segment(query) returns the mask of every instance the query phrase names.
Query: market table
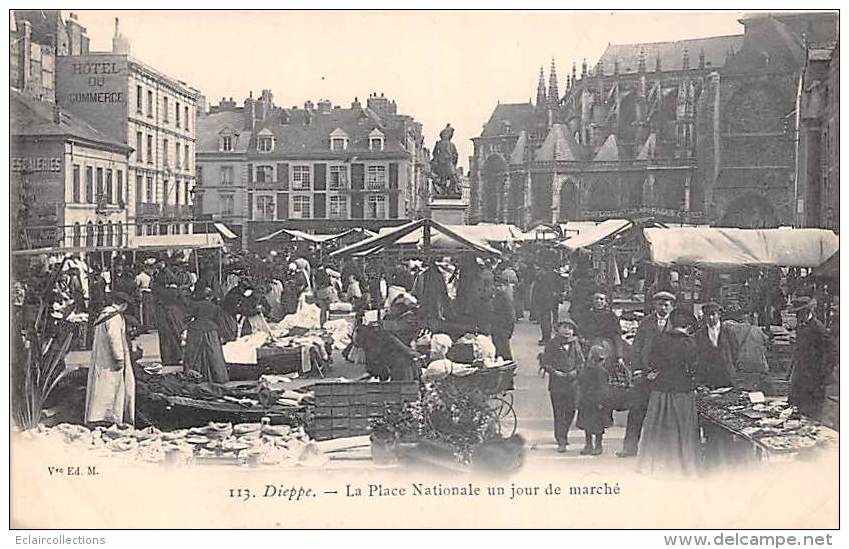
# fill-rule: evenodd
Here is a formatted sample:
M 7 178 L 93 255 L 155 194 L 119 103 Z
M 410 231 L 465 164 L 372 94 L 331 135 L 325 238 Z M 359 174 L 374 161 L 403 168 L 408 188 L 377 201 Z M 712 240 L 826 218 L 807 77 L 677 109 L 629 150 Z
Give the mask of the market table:
M 745 392 L 738 390 L 731 390 L 724 392 L 701 393 L 696 400 L 703 439 L 703 457 L 708 468 L 720 468 L 732 465 L 749 465 L 757 463 L 775 463 L 795 460 L 800 456 L 828 448 L 836 448 L 840 437 L 836 431 L 798 413 L 783 397 L 768 397 L 763 403 L 753 404 Z

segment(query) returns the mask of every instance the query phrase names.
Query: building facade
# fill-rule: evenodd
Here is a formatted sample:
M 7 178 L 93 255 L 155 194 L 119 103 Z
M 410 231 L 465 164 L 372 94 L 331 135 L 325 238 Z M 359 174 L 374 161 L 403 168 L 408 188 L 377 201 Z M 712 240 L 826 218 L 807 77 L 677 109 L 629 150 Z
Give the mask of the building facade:
M 833 39 L 836 31 L 836 13 L 800 14 L 749 14 L 741 19 L 743 34 L 680 41 L 609 46 L 592 68 L 584 61 L 579 74 L 574 63 L 561 96 L 553 61 L 547 86 L 541 68 L 536 103 L 498 104 L 480 137 L 473 139 L 475 151 L 471 168 L 472 220 L 505 221 L 527 226 L 534 223 L 644 216 L 673 221 L 747 227 L 771 227 L 795 223 L 795 94 L 804 60 L 805 41 Z
M 334 232 L 357 226 L 372 228 L 401 223 L 419 214 L 424 205 L 420 198 L 425 172 L 421 125 L 410 116 L 398 114 L 396 104 L 382 95 L 372 94 L 363 106 L 356 98 L 348 109 L 333 105 L 330 101 L 306 102 L 303 107 L 282 108 L 275 105 L 271 90 L 263 90 L 259 98 L 250 97 L 239 107 L 231 100 L 212 107 L 199 123 L 203 131 L 198 160 L 203 178 L 201 206 L 203 214 L 237 223 L 242 214 L 243 235 L 247 242 L 283 227 L 322 232 Z
M 799 136 L 797 152 L 798 165 L 796 194 L 798 221 L 801 226 L 826 228 L 839 231 L 840 204 L 839 179 L 839 43 L 828 43 L 809 46 L 807 53 L 807 61 L 800 80 L 799 93 Z
M 83 121 L 54 104 L 35 100 L 13 89 L 11 95 L 10 172 L 10 196 L 11 226 L 19 231 L 11 240 L 16 248 L 69 247 L 80 248 L 117 247 L 126 245 L 128 175 L 128 146 L 99 132 Z
M 132 149 L 128 170 L 128 220 L 130 227 L 128 239 L 144 235 L 189 233 L 192 229 L 192 195 L 196 180 L 195 167 L 196 115 L 199 92 L 185 83 L 162 73 L 130 56 L 127 39 L 118 34 L 117 22 L 112 52 L 59 57 L 57 64 L 57 102 L 107 136 L 127 145 Z
M 60 10 L 19 10 L 14 12 L 10 22 L 10 87 L 34 99 L 55 102 L 56 79 L 55 74 L 56 61 L 59 56 L 87 54 L 89 50 L 89 40 L 84 27 L 78 22 L 76 14 L 71 13 L 69 19 L 63 20 Z

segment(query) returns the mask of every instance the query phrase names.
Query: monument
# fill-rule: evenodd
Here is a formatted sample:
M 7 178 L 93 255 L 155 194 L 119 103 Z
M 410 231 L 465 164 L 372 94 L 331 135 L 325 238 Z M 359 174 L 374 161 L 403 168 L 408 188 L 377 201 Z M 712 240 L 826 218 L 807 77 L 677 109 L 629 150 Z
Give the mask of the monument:
M 451 142 L 455 130 L 448 124 L 439 134 L 440 139 L 436 143 L 433 149 L 430 174 L 430 185 L 429 206 L 431 219 L 443 224 L 454 225 L 464 224 L 464 214 L 468 206 L 467 202 L 463 200 L 459 177 L 457 169 L 458 153 L 456 146 Z

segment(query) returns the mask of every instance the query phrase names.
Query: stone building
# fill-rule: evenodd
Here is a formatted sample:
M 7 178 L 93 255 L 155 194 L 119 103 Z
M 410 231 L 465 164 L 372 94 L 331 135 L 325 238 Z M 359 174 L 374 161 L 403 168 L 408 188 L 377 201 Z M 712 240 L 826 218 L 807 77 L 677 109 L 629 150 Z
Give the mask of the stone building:
M 56 61 L 59 56 L 87 54 L 89 50 L 89 39 L 83 26 L 78 22 L 76 14 L 71 13 L 69 19 L 63 20 L 60 10 L 16 10 L 10 20 L 10 87 L 34 99 L 55 102 L 55 71 Z
M 129 147 L 120 141 L 105 135 L 77 117 L 52 103 L 36 100 L 16 90 L 10 90 L 10 199 L 11 227 L 17 230 L 12 239 L 13 246 L 19 248 L 36 248 L 62 246 L 79 248 L 116 247 L 126 245 L 125 231 L 127 220 L 127 180 Z
M 801 226 L 826 228 L 839 231 L 840 198 L 839 187 L 839 43 L 811 44 L 807 52 L 807 62 L 801 77 L 799 92 L 799 125 L 797 186 L 796 190 L 798 221 Z
M 129 241 L 140 235 L 188 233 L 192 231 L 192 195 L 195 184 L 195 152 L 196 114 L 199 92 L 184 82 L 165 74 L 130 56 L 130 42 L 119 32 L 116 18 L 112 52 L 97 52 L 59 57 L 57 64 L 57 101 L 62 107 L 75 114 L 109 137 L 133 148 L 129 161 L 128 177 L 129 197 L 128 201 Z
M 473 221 L 504 221 L 525 225 L 542 222 L 648 216 L 662 220 L 734 226 L 769 227 L 795 223 L 794 180 L 795 101 L 799 75 L 805 60 L 805 41 L 834 39 L 836 28 L 836 13 L 781 13 L 746 15 L 740 21 L 744 34 L 668 42 L 610 45 L 592 68 L 584 61 L 579 72 L 575 63 L 565 80 L 565 93 L 561 95 L 553 60 L 547 84 L 541 68 L 535 102 L 498 105 L 475 143 L 471 174 Z
M 274 105 L 271 90 L 263 90 L 259 98 L 248 97 L 239 107 L 231 100 L 222 102 L 200 117 L 201 133 L 198 160 L 203 180 L 201 187 L 201 213 L 241 226 L 245 243 L 283 227 L 322 232 L 333 232 L 357 226 L 373 228 L 400 223 L 418 214 L 423 206 L 419 192 L 424 176 L 425 153 L 422 146 L 422 127 L 411 116 L 399 114 L 395 103 L 382 95 L 372 94 L 363 105 L 355 98 L 350 107 L 335 106 L 329 101 L 307 102 L 301 107 L 284 108 Z

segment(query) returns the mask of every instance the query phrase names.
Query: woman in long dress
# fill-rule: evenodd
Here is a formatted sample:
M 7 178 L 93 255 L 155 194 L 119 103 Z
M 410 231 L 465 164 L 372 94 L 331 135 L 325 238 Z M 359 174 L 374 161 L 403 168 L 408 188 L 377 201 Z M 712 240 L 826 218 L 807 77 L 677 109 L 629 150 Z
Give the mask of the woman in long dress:
M 676 328 L 660 335 L 653 346 L 649 363 L 654 369 L 647 375 L 652 384 L 648 406 L 642 429 L 638 454 L 638 471 L 649 474 L 666 474 L 692 477 L 698 473 L 699 451 L 699 432 L 695 396 L 695 368 L 697 359 L 692 339 L 684 328 Z
M 183 361 L 184 371 L 194 370 L 198 372 L 208 381 L 224 383 L 230 380 L 223 353 L 221 339 L 218 332 L 220 317 L 224 314 L 222 310 L 214 300 L 214 292 L 209 288 L 204 288 L 199 294 L 200 300 L 189 302 L 188 312 L 191 318 L 187 328 L 187 338 Z
M 180 364 L 181 356 L 180 339 L 185 326 L 185 310 L 182 296 L 177 284 L 178 280 L 175 274 L 170 269 L 165 268 L 156 275 L 153 282 L 153 291 L 156 308 L 155 322 L 159 341 L 161 359 L 164 366 Z

